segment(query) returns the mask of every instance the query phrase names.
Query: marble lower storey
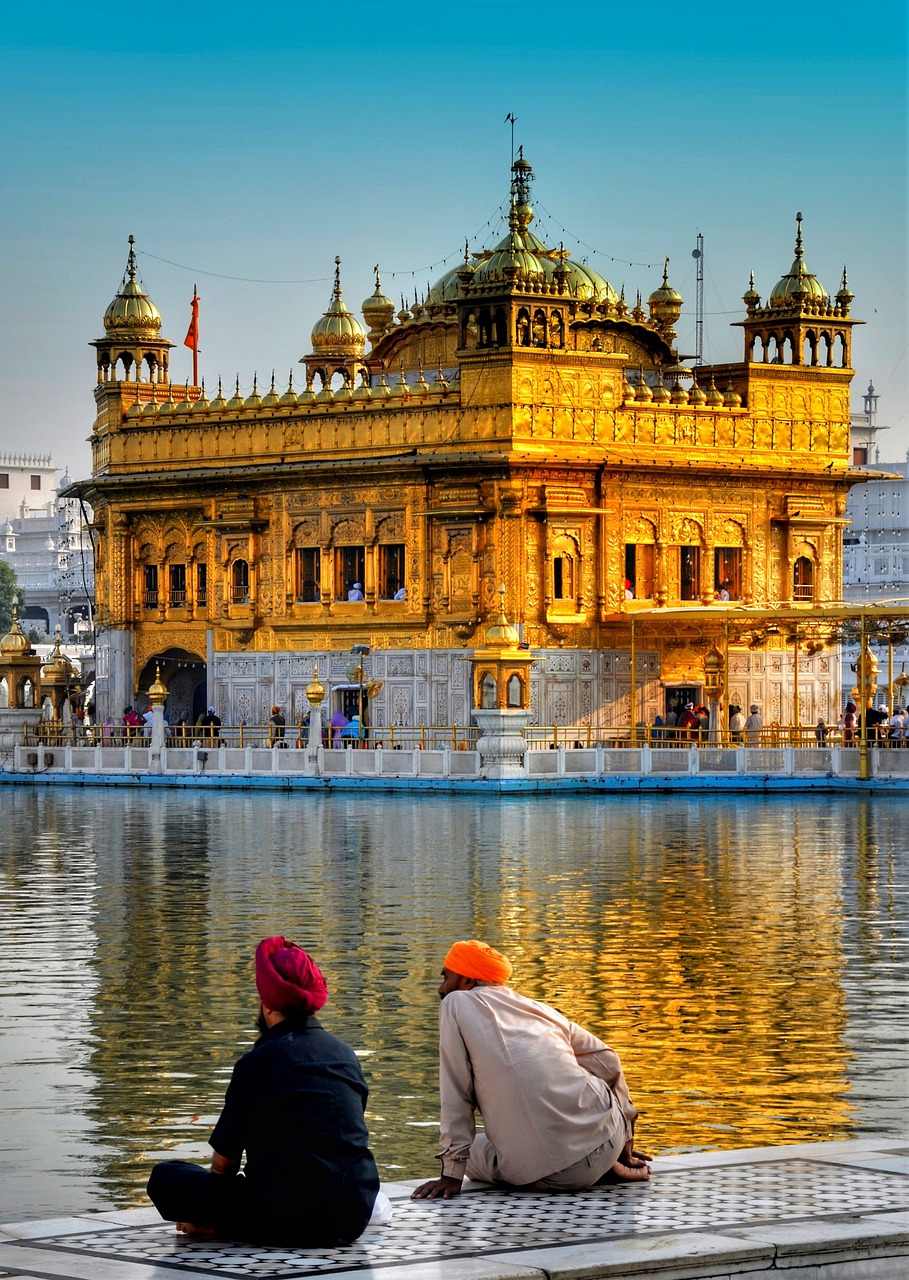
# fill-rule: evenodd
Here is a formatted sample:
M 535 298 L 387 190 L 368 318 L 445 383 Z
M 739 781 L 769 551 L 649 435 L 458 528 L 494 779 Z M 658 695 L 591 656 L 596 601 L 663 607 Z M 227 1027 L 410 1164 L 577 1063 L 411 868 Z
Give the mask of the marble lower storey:
M 909 1273 L 909 1137 L 679 1155 L 655 1160 L 649 1183 L 611 1185 L 576 1194 L 538 1194 L 470 1187 L 456 1201 L 414 1202 L 408 1196 L 415 1182 L 385 1186 L 394 1210 L 390 1223 L 370 1227 L 355 1245 L 338 1249 L 298 1250 L 182 1238 L 150 1208 L 107 1212 L 54 1221 L 8 1224 L 0 1229 L 0 1275 L 85 1280 L 174 1280 L 177 1275 L 285 1280 L 332 1276 L 334 1280 L 552 1280 L 630 1276 L 669 1280 L 778 1279 L 781 1272 L 800 1280 L 898 1280 Z

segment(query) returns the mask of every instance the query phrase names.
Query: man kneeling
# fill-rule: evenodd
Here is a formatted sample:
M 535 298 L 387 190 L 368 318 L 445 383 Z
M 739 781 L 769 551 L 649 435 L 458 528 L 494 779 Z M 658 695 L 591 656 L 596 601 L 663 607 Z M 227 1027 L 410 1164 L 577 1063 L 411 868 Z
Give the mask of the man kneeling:
M 463 1178 L 494 1184 L 507 1184 L 535 1190 L 582 1190 L 606 1179 L 643 1180 L 651 1174 L 646 1159 L 633 1149 L 633 1128 L 638 1112 L 632 1103 L 617 1054 L 597 1038 L 550 1007 L 519 994 L 506 985 L 513 969 L 509 960 L 488 945 L 473 940 L 454 943 L 444 960 L 440 996 L 441 1177 L 424 1183 L 412 1193 L 415 1199 L 458 1196 Z M 475 1111 L 482 1113 L 485 1132 L 476 1132 Z
M 214 1151 L 210 1170 L 178 1160 L 159 1164 L 152 1171 L 147 1192 L 164 1219 L 176 1222 L 177 1230 L 265 1243 L 315 1247 L 350 1243 L 362 1234 L 369 1221 L 379 1187 L 378 1171 L 370 1151 L 364 1115 L 368 1091 L 355 1054 L 345 1043 L 324 1031 L 313 1015 L 329 996 L 322 973 L 304 950 L 280 937 L 265 938 L 256 949 L 255 968 L 260 1004 L 258 1042 L 235 1063 L 222 1112 L 209 1142 Z M 239 1171 L 244 1151 L 247 1165 Z

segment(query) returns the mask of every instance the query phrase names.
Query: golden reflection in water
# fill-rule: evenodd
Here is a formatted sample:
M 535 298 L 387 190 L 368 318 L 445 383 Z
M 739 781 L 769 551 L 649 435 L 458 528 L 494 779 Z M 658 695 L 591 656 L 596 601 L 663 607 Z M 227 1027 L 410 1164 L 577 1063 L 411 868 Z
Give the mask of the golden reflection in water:
M 252 1043 L 256 1008 L 251 953 L 261 936 L 280 932 L 314 951 L 332 991 L 322 1021 L 361 1052 L 371 1091 L 369 1120 L 374 1149 L 384 1178 L 432 1174 L 437 1135 L 436 994 L 441 956 L 454 937 L 484 936 L 516 960 L 515 985 L 590 1027 L 620 1051 L 641 1116 L 640 1144 L 653 1151 L 769 1144 L 850 1136 L 855 1045 L 865 1053 L 861 1031 L 847 1035 L 847 962 L 871 974 L 880 963 L 880 930 L 904 928 L 906 909 L 894 892 L 905 858 L 899 811 L 850 802 L 568 800 L 496 801 L 413 797 L 52 794 L 7 791 L 14 829 L 40 831 L 41 879 L 26 892 L 35 857 L 21 838 L 5 853 L 3 896 L 19 904 L 1 954 L 27 957 L 48 920 L 48 901 L 60 953 L 74 956 L 66 981 L 67 1052 L 60 1055 L 55 1105 L 79 1116 L 81 1176 L 97 1182 L 99 1202 L 139 1203 L 151 1162 L 172 1155 L 203 1159 L 233 1061 Z M 43 997 L 52 1013 L 61 991 L 49 982 Z M 850 958 L 844 952 L 845 923 L 857 933 Z

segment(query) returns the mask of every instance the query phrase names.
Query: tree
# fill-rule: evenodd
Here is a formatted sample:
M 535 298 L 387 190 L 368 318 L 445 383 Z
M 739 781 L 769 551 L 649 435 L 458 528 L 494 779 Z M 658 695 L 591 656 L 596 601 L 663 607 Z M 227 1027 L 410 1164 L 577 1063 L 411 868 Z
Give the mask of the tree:
M 18 587 L 15 573 L 5 561 L 0 561 L 0 634 L 6 634 L 9 630 L 12 623 L 12 617 L 13 603 L 15 602 L 21 611 L 22 604 L 22 594 Z

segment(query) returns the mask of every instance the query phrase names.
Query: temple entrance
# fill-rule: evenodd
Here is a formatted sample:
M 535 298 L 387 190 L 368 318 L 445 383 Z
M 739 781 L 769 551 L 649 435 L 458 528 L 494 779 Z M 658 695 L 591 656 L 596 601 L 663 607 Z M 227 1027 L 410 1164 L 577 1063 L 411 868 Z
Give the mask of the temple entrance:
M 156 670 L 160 668 L 160 677 L 169 691 L 165 704 L 165 714 L 169 725 L 175 726 L 182 722 L 193 726 L 207 708 L 207 669 L 205 660 L 197 654 L 177 648 L 171 648 L 151 658 L 142 670 L 137 681 L 138 701 L 142 710 L 147 703 L 149 689 L 155 680 Z
M 703 688 L 702 684 L 686 685 L 679 685 L 668 685 L 665 689 L 665 714 L 673 712 L 679 715 L 684 709 L 687 703 L 691 703 L 695 708 L 703 702 Z

